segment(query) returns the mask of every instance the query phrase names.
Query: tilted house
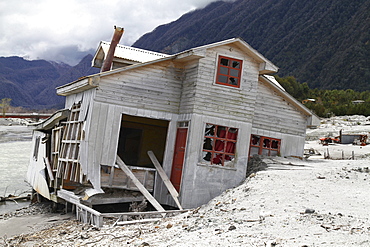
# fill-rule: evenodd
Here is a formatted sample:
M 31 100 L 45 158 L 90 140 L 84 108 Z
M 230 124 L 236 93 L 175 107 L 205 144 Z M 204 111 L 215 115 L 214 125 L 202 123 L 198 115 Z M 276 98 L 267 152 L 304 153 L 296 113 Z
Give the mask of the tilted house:
M 83 195 L 74 199 L 88 202 L 92 205 L 134 200 L 132 195 L 116 192 L 135 189 L 117 164 L 120 159 L 127 165 L 159 203 L 163 205 L 177 206 L 154 167 L 147 151 L 152 151 L 179 194 L 179 201 L 184 208 L 194 208 L 207 202 L 227 189 L 239 185 L 246 177 L 248 159 L 255 154 L 265 155 L 302 156 L 304 148 L 306 124 L 311 112 L 286 92 L 270 74 L 276 73 L 278 68 L 241 39 L 236 38 L 194 48 L 174 55 L 167 55 L 118 45 L 114 54 L 112 70 L 91 75 L 57 88 L 57 93 L 66 97 L 65 110 L 59 112 L 46 122 L 36 127 L 34 139 L 39 135 L 39 145 L 46 145 L 42 154 L 38 153 L 38 166 L 46 170 L 44 186 L 50 189 L 43 192 L 51 199 L 82 187 L 86 189 Z M 95 55 L 92 65 L 100 67 L 106 57 L 109 43 L 102 42 Z M 29 179 L 37 172 L 30 170 Z M 30 160 L 35 164 L 35 154 Z

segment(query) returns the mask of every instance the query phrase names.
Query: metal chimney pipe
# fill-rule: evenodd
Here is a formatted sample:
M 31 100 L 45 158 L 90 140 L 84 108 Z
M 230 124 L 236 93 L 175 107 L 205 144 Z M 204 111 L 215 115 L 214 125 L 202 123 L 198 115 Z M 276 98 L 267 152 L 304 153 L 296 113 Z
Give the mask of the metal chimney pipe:
M 121 38 L 123 34 L 124 30 L 123 28 L 114 26 L 115 31 L 114 32 L 110 46 L 106 57 L 104 61 L 103 65 L 101 69 L 101 72 L 109 71 L 111 69 L 112 63 L 114 56 L 115 49 Z

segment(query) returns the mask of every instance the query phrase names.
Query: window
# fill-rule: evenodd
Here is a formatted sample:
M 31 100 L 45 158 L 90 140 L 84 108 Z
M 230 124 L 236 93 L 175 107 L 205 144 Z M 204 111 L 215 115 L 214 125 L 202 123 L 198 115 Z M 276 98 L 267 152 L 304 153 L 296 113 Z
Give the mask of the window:
M 250 152 L 249 156 L 251 157 L 254 155 L 275 156 L 279 155 L 280 151 L 280 147 L 281 141 L 280 139 L 271 138 L 262 136 L 254 135 L 251 136 Z
M 221 126 L 210 124 L 206 124 L 204 140 L 203 147 L 202 159 L 209 162 L 214 165 L 228 166 L 232 165 L 235 158 L 235 148 L 237 140 L 238 129 Z
M 239 88 L 240 86 L 240 82 L 242 66 L 242 60 L 235 59 L 222 56 L 219 56 L 217 72 L 216 79 L 216 84 L 218 84 L 230 86 Z

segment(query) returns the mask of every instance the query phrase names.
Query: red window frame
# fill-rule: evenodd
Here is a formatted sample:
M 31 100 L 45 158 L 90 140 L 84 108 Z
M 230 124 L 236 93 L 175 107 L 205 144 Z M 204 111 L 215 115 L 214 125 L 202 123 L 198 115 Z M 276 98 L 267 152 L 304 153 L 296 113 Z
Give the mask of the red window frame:
M 250 159 L 254 154 L 269 156 L 275 156 L 280 155 L 280 153 L 281 139 L 267 137 L 263 136 L 255 135 L 251 135 L 250 148 L 249 155 Z
M 238 129 L 229 127 L 222 126 L 211 124 L 206 124 L 204 139 L 203 150 L 202 148 L 203 154 L 203 160 L 209 161 L 211 165 L 218 165 L 225 166 L 226 163 L 231 161 L 235 159 L 235 153 L 238 133 Z
M 216 80 L 216 84 L 225 85 L 238 88 L 240 87 L 241 75 L 243 61 L 241 60 L 228 57 L 224 56 L 219 56 L 218 61 Z

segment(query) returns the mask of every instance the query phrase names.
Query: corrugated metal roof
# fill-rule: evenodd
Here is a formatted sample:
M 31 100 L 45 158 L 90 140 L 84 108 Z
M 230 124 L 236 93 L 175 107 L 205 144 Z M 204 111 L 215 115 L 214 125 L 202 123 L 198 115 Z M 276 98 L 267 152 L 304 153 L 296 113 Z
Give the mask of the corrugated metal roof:
M 284 91 L 286 91 L 281 85 L 275 78 L 274 76 L 268 75 L 263 75 L 267 78 L 273 83 L 277 86 Z
M 115 50 L 114 57 L 120 58 L 131 61 L 138 62 L 142 63 L 170 56 L 170 55 L 155 52 L 146 50 L 118 44 Z M 110 44 L 110 43 L 111 42 L 101 41 L 100 45 L 106 55 L 108 52 Z

